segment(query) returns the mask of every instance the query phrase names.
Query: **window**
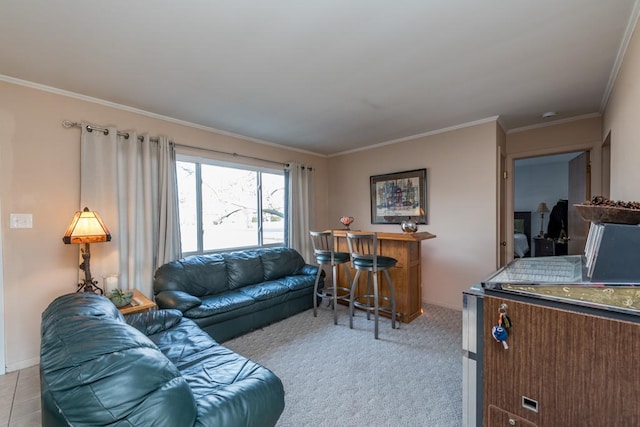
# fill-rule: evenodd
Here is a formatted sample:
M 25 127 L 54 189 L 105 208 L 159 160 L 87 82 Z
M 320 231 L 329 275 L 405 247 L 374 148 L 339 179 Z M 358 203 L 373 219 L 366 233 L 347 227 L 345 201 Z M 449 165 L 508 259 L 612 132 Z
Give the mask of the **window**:
M 287 220 L 285 212 L 285 176 L 283 171 L 222 163 L 200 159 L 179 156 L 176 163 L 178 187 L 181 240 L 183 254 L 205 253 L 238 248 L 284 245 Z

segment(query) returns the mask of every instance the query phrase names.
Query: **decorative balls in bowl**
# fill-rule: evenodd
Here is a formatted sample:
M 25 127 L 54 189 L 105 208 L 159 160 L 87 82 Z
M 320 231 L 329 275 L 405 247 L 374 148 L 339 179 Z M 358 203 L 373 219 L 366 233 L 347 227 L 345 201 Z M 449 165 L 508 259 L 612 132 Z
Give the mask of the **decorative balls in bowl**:
M 119 289 L 115 289 L 107 296 L 116 307 L 121 307 L 130 304 L 132 300 L 133 296 L 133 291 L 124 291 Z
M 347 230 L 348 230 L 351 223 L 353 223 L 354 219 L 353 217 L 347 216 L 343 216 L 339 218 L 339 222 L 343 224 Z

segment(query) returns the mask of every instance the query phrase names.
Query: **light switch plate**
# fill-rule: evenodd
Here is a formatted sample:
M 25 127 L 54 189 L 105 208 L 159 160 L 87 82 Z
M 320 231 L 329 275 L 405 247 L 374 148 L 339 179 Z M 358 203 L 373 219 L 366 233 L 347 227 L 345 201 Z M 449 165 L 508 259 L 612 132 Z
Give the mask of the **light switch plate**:
M 32 214 L 18 213 L 10 213 L 10 228 L 33 228 L 33 223 Z

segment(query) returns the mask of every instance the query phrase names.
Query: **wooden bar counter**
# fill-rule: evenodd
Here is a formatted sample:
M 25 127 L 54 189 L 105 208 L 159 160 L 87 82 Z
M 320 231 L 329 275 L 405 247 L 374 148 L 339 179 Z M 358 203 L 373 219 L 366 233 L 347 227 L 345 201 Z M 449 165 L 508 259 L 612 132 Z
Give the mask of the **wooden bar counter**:
M 429 232 L 399 233 L 377 232 L 379 254 L 394 258 L 398 261 L 395 267 L 389 270 L 395 293 L 396 303 L 396 319 L 407 324 L 422 314 L 421 283 L 421 241 L 437 237 Z M 336 251 L 349 252 L 346 237 L 347 230 L 333 230 L 336 241 Z M 338 283 L 347 284 L 347 276 L 343 268 L 350 268 L 348 263 L 339 266 Z M 358 283 L 358 293 L 366 293 L 366 276 L 363 272 L 360 276 Z M 380 274 L 379 281 L 381 295 L 385 296 L 389 295 L 384 277 Z M 355 270 L 351 269 L 351 278 L 355 277 Z

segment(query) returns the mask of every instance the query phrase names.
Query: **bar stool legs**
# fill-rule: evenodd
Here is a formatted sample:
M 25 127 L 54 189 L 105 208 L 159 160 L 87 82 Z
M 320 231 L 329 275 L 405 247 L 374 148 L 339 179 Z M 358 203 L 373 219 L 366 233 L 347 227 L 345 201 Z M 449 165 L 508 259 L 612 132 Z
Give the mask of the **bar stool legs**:
M 322 271 L 321 267 L 318 271 L 314 286 L 314 300 L 313 311 L 314 317 L 317 317 L 318 298 L 325 298 L 330 296 L 332 299 L 331 303 L 333 311 L 334 322 L 337 326 L 337 306 L 338 300 L 347 300 L 348 293 L 342 296 L 338 296 L 338 291 L 340 290 L 348 292 L 349 288 L 339 287 L 337 281 L 338 272 L 337 265 L 332 265 L 332 287 L 330 292 L 325 291 L 323 292 L 318 292 L 318 286 Z M 347 277 L 348 283 L 351 283 L 351 277 L 349 269 L 345 270 Z
M 353 318 L 356 307 L 365 310 L 367 315 L 367 320 L 370 320 L 370 313 L 373 312 L 374 316 L 374 338 L 378 339 L 379 333 L 378 318 L 381 310 L 390 311 L 392 325 L 392 329 L 396 329 L 396 308 L 395 295 L 390 276 L 387 270 L 383 270 L 389 292 L 389 297 L 380 296 L 378 279 L 377 275 L 371 271 L 367 271 L 367 293 L 363 295 L 356 295 L 356 290 L 361 270 L 357 270 L 351 288 L 349 303 L 350 328 L 353 329 Z M 382 307 L 380 304 L 381 299 L 386 303 Z M 373 282 L 373 294 L 371 294 L 371 282 Z M 364 300 L 364 302 L 360 302 L 356 300 Z

